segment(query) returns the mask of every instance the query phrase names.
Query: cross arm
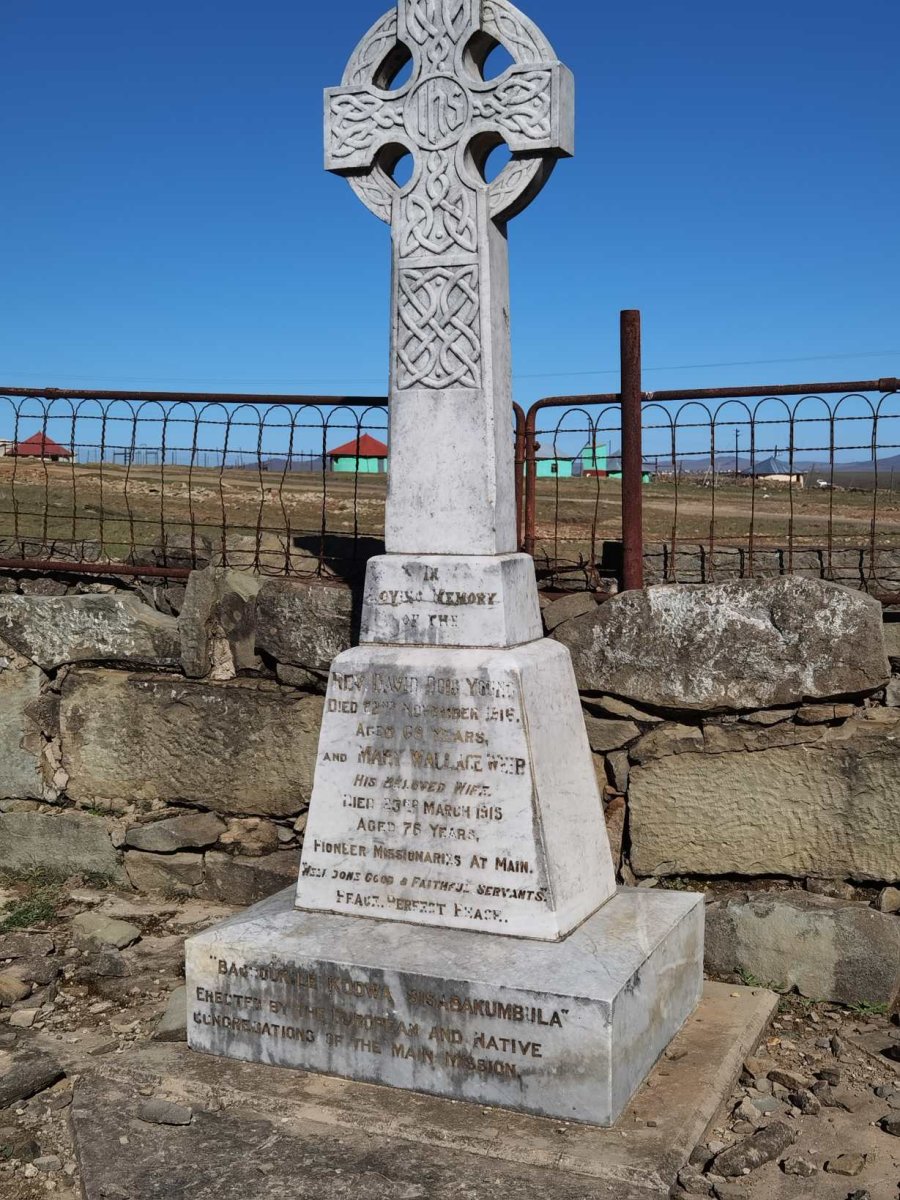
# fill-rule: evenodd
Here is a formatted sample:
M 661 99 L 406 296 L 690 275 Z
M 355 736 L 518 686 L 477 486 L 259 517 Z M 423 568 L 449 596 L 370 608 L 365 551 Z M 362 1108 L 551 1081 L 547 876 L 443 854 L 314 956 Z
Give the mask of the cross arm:
M 402 101 L 394 97 L 386 96 L 373 87 L 351 87 L 327 88 L 325 96 L 325 169 L 338 173 L 351 173 L 372 169 L 383 146 L 403 140 L 403 116 Z
M 501 135 L 514 153 L 553 153 L 564 158 L 574 154 L 574 79 L 568 68 L 558 62 L 529 64 L 512 67 L 497 79 L 475 91 L 472 109 L 472 133 L 490 132 Z

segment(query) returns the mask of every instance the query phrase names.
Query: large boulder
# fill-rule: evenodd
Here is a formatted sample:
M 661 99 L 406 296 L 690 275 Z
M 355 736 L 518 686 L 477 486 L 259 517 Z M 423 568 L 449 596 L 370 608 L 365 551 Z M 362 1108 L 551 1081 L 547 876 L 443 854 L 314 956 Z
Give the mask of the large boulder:
M 38 868 L 62 876 L 85 874 L 118 879 L 122 873 L 104 821 L 96 817 L 68 812 L 41 813 L 37 812 L 9 812 L 0 814 L 0 873 L 25 874 Z
M 273 683 L 250 681 L 212 683 L 104 670 L 71 671 L 62 689 L 61 722 L 63 764 L 69 775 L 68 794 L 77 801 L 91 803 L 101 800 L 140 800 L 190 804 L 224 814 L 287 816 L 296 814 L 309 802 L 323 702 L 320 697 L 287 691 Z
M 776 875 L 804 878 L 810 876 L 891 882 L 900 879 L 900 710 L 874 710 L 879 719 L 852 719 L 839 726 L 803 730 L 808 743 L 710 753 L 720 742 L 707 741 L 707 751 L 672 754 L 631 768 L 629 804 L 632 866 L 639 875 Z M 756 744 L 765 747 L 768 739 L 760 738 Z
M 22 655 L 47 671 L 65 664 L 83 662 L 113 662 L 126 664 L 173 667 L 179 663 L 180 644 L 176 619 L 151 609 L 134 595 L 109 593 L 50 597 L 0 595 L 0 637 Z
M 40 799 L 43 793 L 40 763 L 41 740 L 39 727 L 32 715 L 40 699 L 43 675 L 37 667 L 18 669 L 4 656 L 0 646 L 0 799 Z
M 865 594 L 822 581 L 788 576 L 770 579 L 744 580 L 712 585 L 675 585 L 622 593 L 588 614 L 560 624 L 553 635 L 571 650 L 579 686 L 582 691 L 607 692 L 654 707 L 701 711 L 747 710 L 870 692 L 884 685 L 890 674 L 884 644 L 880 603 Z
M 351 590 L 345 586 L 316 582 L 305 582 L 282 579 L 269 579 L 264 583 L 257 600 L 257 648 L 279 663 L 321 673 L 327 673 L 333 659 L 352 645 L 353 601 Z
M 813 896 L 798 891 L 742 893 L 706 906 L 706 970 L 718 974 L 738 974 L 781 989 L 794 988 L 810 999 L 850 1004 L 891 1005 L 900 990 L 900 921 L 861 904 Z

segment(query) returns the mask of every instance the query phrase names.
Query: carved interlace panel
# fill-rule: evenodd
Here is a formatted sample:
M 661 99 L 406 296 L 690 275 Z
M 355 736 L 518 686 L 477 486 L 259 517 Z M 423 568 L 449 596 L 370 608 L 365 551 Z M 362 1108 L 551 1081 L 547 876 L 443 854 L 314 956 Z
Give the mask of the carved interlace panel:
M 551 132 L 552 73 L 544 68 L 531 71 L 520 72 L 499 83 L 495 88 L 475 98 L 472 106 L 474 115 L 493 124 L 508 141 L 519 143 L 523 140 L 532 141 L 547 141 Z
M 510 161 L 489 187 L 488 194 L 490 215 L 494 218 L 501 218 L 518 204 L 520 199 L 537 186 L 537 182 L 544 172 L 545 168 L 542 158 L 526 158 Z
M 357 47 L 347 66 L 343 78 L 343 85 L 367 85 L 372 81 L 381 65 L 397 44 L 398 17 L 396 8 L 393 8 L 376 23 Z
M 507 220 L 534 198 L 548 174 L 554 154 L 568 152 L 564 134 L 560 140 L 568 99 L 552 49 L 536 26 L 506 0 L 397 0 L 397 5 L 374 25 L 355 51 L 344 74 L 342 87 L 328 92 L 327 166 L 346 175 L 359 198 L 381 219 L 392 223 L 398 259 L 395 324 L 396 379 L 398 388 L 479 388 L 483 377 L 480 319 L 487 297 L 480 297 L 479 256 L 487 251 L 486 219 Z M 479 29 L 508 48 L 516 64 L 495 80 L 477 81 L 458 69 L 463 49 Z M 478 180 L 466 151 L 475 138 L 504 138 L 516 156 L 491 185 Z M 414 167 L 411 183 L 400 189 L 384 167 L 396 159 L 398 146 L 413 153 Z M 389 73 L 403 58 L 403 46 L 412 54 L 413 68 L 409 82 L 389 93 Z
M 481 386 L 480 310 L 478 268 L 473 264 L 464 266 L 402 269 L 399 273 L 399 317 L 396 347 L 397 359 L 397 386 L 402 389 L 416 388 L 443 389 L 455 387 L 476 389 Z
M 422 49 L 429 68 L 434 72 L 453 72 L 455 51 L 458 43 L 472 33 L 472 0 L 406 0 L 405 8 L 406 20 L 406 31 L 409 38 Z
M 388 224 L 392 222 L 395 185 L 381 168 L 376 167 L 369 175 L 348 176 L 348 181 L 357 196 L 372 213 Z
M 423 255 L 442 255 L 454 249 L 474 254 L 477 250 L 476 203 L 475 192 L 460 181 L 450 155 L 443 151 L 433 151 L 426 160 L 424 172 L 415 189 L 401 198 L 400 209 L 399 252 L 402 259 Z
M 403 127 L 402 105 L 398 101 L 388 102 L 366 90 L 353 93 L 341 93 L 331 96 L 329 110 L 329 150 L 334 159 L 338 160 L 367 155 L 388 140 L 391 133 Z
M 531 20 L 504 0 L 484 0 L 482 7 L 482 20 L 483 28 L 506 47 L 514 59 L 520 63 L 537 62 L 555 58 L 552 48 Z

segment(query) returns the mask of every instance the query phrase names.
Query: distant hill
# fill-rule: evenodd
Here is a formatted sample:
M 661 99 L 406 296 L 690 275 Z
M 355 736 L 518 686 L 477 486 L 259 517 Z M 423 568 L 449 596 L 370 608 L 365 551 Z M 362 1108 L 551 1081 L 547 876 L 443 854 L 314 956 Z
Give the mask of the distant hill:
M 831 470 L 827 457 L 813 459 L 796 457 L 793 461 L 794 472 L 827 477 Z M 707 474 L 710 469 L 710 456 L 678 456 L 678 470 L 685 474 Z M 834 462 L 834 474 L 857 473 L 875 475 L 876 463 L 870 459 L 847 462 Z M 671 457 L 667 455 L 644 455 L 645 469 L 661 473 L 671 474 L 673 470 Z M 888 474 L 893 470 L 900 473 L 900 453 L 877 458 L 877 474 Z M 734 454 L 720 454 L 715 456 L 715 471 L 726 475 L 735 473 L 736 463 Z M 737 473 L 749 474 L 752 466 L 750 457 L 739 456 L 737 460 Z M 771 456 L 761 454 L 754 460 L 757 469 Z M 787 455 L 779 454 L 779 461 L 788 463 Z
M 876 462 L 870 459 L 849 463 L 835 463 L 835 471 L 864 471 L 875 472 Z M 889 456 L 881 457 L 877 459 L 877 468 L 880 473 L 893 470 L 900 470 L 900 453 Z

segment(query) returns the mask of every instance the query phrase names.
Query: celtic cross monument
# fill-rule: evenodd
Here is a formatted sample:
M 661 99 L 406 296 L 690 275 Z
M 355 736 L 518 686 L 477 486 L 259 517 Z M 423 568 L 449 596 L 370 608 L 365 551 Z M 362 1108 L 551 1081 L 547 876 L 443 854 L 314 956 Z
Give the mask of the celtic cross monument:
M 389 473 L 385 554 L 368 562 L 359 645 L 332 662 L 296 895 L 284 893 L 188 942 L 189 1043 L 196 1049 L 599 1124 L 613 1122 L 699 999 L 702 976 L 702 899 L 682 893 L 616 890 L 600 797 L 568 650 L 543 636 L 533 562 L 516 550 L 506 223 L 536 197 L 558 158 L 573 153 L 573 83 L 542 33 L 507 0 L 401 0 L 359 42 L 339 86 L 326 91 L 326 167 L 344 176 L 367 208 L 391 225 L 393 262 Z M 486 157 L 503 142 L 513 157 L 493 181 L 485 181 Z M 499 43 L 514 62 L 496 78 L 485 78 L 485 61 Z M 241 980 L 241 1012 L 231 1011 L 223 975 Z M 394 168 L 407 153 L 414 160 L 408 184 L 394 182 Z M 409 58 L 409 78 L 393 86 Z

